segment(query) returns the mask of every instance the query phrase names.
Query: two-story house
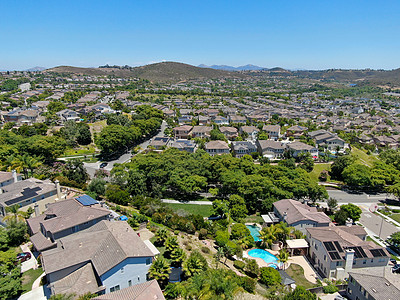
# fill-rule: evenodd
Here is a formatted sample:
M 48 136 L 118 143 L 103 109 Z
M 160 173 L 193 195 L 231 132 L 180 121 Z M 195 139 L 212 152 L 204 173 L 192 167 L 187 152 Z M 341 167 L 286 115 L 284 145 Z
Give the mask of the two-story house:
M 6 172 L 0 171 L 0 187 L 1 187 L 17 182 L 22 180 L 22 174 L 19 174 L 15 171 L 17 170 L 12 170 L 12 172 Z
M 108 220 L 110 217 L 110 211 L 102 206 L 99 202 L 87 195 L 83 195 L 72 199 L 69 199 L 53 203 L 47 205 L 47 209 L 42 215 L 27 219 L 28 228 L 31 235 L 31 241 L 34 247 L 38 252 L 53 247 L 53 243 L 57 240 L 66 236 L 85 229 L 103 220 Z
M 269 138 L 272 139 L 276 140 L 280 138 L 281 134 L 280 133 L 280 126 L 278 125 L 264 125 L 262 129 L 264 131 L 268 134 Z
M 251 141 L 256 141 L 257 139 L 257 135 L 259 131 L 259 130 L 257 127 L 253 126 L 241 126 L 240 128 L 240 132 L 241 134 L 245 134 L 247 136 L 246 139 L 246 140 Z
M 77 112 L 70 109 L 65 109 L 56 113 L 56 114 L 60 119 L 61 123 L 64 123 L 71 120 L 74 121 L 76 121 L 80 119 Z
M 318 150 L 316 147 L 306 144 L 302 142 L 294 142 L 292 143 L 288 143 L 287 146 L 287 150 L 292 152 L 293 157 L 296 157 L 304 153 L 309 153 L 313 159 L 318 159 Z
M 216 155 L 229 154 L 230 150 L 230 148 L 228 144 L 224 141 L 216 140 L 215 141 L 211 141 L 207 143 L 206 142 L 205 148 L 206 152 L 210 155 L 212 156 Z
M 42 252 L 42 264 L 52 296 L 63 293 L 82 295 L 88 292 L 92 293 L 105 294 L 117 291 L 138 284 L 146 282 L 148 272 L 154 257 L 153 253 L 126 221 L 101 221 L 86 229 L 57 240 L 57 247 Z
M 224 134 L 227 139 L 232 140 L 233 140 L 238 137 L 238 130 L 234 127 L 225 126 L 221 126 L 219 129 L 222 134 Z
M 194 126 L 192 130 L 191 131 L 191 136 L 194 138 L 198 137 L 199 138 L 209 138 L 211 133 L 212 127 L 206 126 Z
M 249 155 L 254 152 L 257 152 L 257 149 L 254 143 L 249 141 L 234 141 L 233 143 L 232 141 L 233 149 L 233 150 L 235 157 L 239 157 L 240 158 L 244 156 L 245 155 Z
M 272 140 L 257 140 L 256 143 L 257 149 L 260 154 L 264 157 L 271 159 L 277 159 L 282 157 L 284 152 L 286 148 L 285 145 L 280 142 L 279 142 Z
M 291 199 L 283 199 L 273 203 L 273 210 L 275 215 L 280 221 L 284 221 L 290 226 L 305 233 L 307 228 L 314 227 L 324 227 L 332 225 L 331 219 L 323 212 L 318 212 L 317 208 L 304 204 L 299 201 Z
M 328 278 L 343 279 L 348 277 L 348 275 L 352 270 L 364 268 L 371 269 L 378 267 L 386 266 L 389 261 L 390 255 L 385 248 L 379 246 L 372 242 L 366 240 L 367 232 L 360 226 L 331 226 L 327 227 L 323 227 L 307 228 L 306 238 L 310 246 L 309 251 L 309 255 L 312 262 L 317 269 Z
M 191 131 L 193 127 L 189 125 L 182 125 L 184 126 L 180 126 L 173 128 L 174 137 L 177 139 L 187 139 L 190 135 L 190 131 Z

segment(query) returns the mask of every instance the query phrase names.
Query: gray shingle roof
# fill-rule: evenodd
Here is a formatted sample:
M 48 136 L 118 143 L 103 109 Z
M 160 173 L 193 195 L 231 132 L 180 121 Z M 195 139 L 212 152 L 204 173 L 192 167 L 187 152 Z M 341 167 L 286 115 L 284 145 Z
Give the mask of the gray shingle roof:
M 102 221 L 87 229 L 57 240 L 57 248 L 48 250 L 42 253 L 43 268 L 47 274 L 78 264 L 91 261 L 97 272 L 100 276 L 124 260 L 129 257 L 154 257 L 152 252 L 137 235 L 135 231 L 129 226 L 127 222 L 119 221 Z
M 373 268 L 357 269 L 350 272 L 349 273 L 374 299 L 379 300 L 395 300 L 400 298 L 400 276 L 392 273 L 389 267 L 375 267 Z
M 93 298 L 93 300 L 147 300 L 151 299 L 156 300 L 163 300 L 165 299 L 159 286 L 156 280 L 150 280 L 152 281 L 145 282 L 141 284 L 134 285 L 130 287 L 111 293 L 103 295 Z
M 278 201 L 273 204 L 282 217 L 286 211 L 287 215 L 286 221 L 289 225 L 300 221 L 307 220 L 314 221 L 318 223 L 331 223 L 331 219 L 323 212 L 318 212 L 315 207 L 311 207 L 298 201 L 290 199 L 285 199 Z

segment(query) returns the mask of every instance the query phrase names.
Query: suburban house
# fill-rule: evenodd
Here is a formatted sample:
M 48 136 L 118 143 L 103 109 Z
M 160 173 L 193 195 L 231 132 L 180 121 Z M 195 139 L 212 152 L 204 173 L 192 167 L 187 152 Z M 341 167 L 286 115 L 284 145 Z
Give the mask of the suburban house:
M 286 148 L 292 152 L 293 157 L 296 157 L 303 153 L 310 153 L 311 157 L 314 159 L 318 159 L 318 150 L 316 147 L 312 146 L 309 145 L 302 142 L 294 142 L 292 143 L 288 143 Z
M 60 119 L 61 123 L 64 123 L 71 120 L 74 121 L 76 121 L 80 119 L 77 112 L 70 109 L 65 109 L 56 113 L 56 114 Z
M 353 269 L 349 274 L 348 286 L 346 291 L 348 299 L 355 300 L 379 300 L 398 299 L 400 295 L 400 280 L 399 275 L 393 273 L 390 267 L 386 266 L 387 267 L 380 267 L 361 269 Z
M 178 122 L 180 125 L 189 124 L 192 122 L 193 117 L 190 115 L 183 115 L 179 117 L 178 118 Z
M 272 140 L 257 140 L 256 143 L 257 149 L 260 154 L 264 157 L 266 157 L 270 159 L 276 159 L 281 158 L 286 148 L 285 145 L 280 142 L 279 142 Z
M 268 121 L 269 117 L 268 115 L 250 115 L 246 117 L 248 118 L 247 119 L 252 123 L 260 122 L 264 122 Z
M 171 148 L 175 148 L 182 151 L 186 151 L 190 153 L 194 153 L 197 149 L 197 145 L 191 140 L 181 139 L 180 139 L 170 142 L 170 146 Z
M 326 227 L 332 225 L 331 219 L 323 212 L 318 212 L 316 207 L 311 207 L 296 200 L 290 199 L 284 199 L 273 203 L 273 211 L 275 215 L 280 221 L 284 221 L 290 226 L 305 233 L 307 228 L 314 227 Z
M 213 118 L 213 122 L 218 125 L 227 125 L 229 124 L 229 120 L 226 118 L 222 116 L 215 116 L 217 117 Z
M 190 134 L 194 138 L 196 137 L 201 138 L 205 138 L 210 137 L 210 132 L 211 134 L 212 127 L 206 126 L 194 126 Z
M 332 133 L 325 130 L 320 130 L 316 131 L 307 133 L 316 141 L 317 146 L 325 147 L 332 152 L 337 152 L 335 151 L 339 148 L 341 150 L 345 148 L 346 144 L 344 140 L 340 138 L 335 134 Z
M 264 131 L 268 134 L 269 138 L 272 139 L 276 140 L 281 137 L 280 130 L 280 126 L 278 125 L 264 125 L 262 129 Z
M 29 125 L 36 123 L 39 116 L 39 114 L 37 110 L 30 109 L 24 110 L 20 108 L 17 108 L 13 110 L 2 115 L 5 122 L 14 122 L 20 125 L 26 124 Z
M 234 141 L 233 143 L 232 141 L 233 149 L 233 150 L 235 157 L 239 157 L 240 158 L 244 156 L 245 155 L 249 155 L 254 152 L 257 152 L 257 149 L 254 143 L 249 141 Z
M 37 203 L 40 207 L 38 209 L 43 211 L 45 204 L 54 202 L 57 198 L 61 200 L 62 197 L 58 181 L 54 184 L 49 180 L 41 180 L 34 178 L 31 178 L 11 183 L 1 187 L 0 200 L 0 216 L 6 216 L 6 208 L 10 206 L 16 205 L 20 206 L 21 210 L 26 211 L 30 207 L 34 207 Z
M 233 124 L 246 124 L 246 120 L 247 121 L 246 117 L 238 115 L 229 115 L 228 118 L 230 123 Z
M 307 228 L 306 238 L 310 246 L 309 251 L 309 255 L 315 268 L 328 278 L 342 279 L 347 278 L 349 273 L 354 269 L 359 269 L 364 268 L 371 270 L 375 267 L 382 267 L 387 265 L 389 261 L 390 255 L 385 248 L 377 245 L 374 242 L 366 241 L 367 232 L 360 226 L 330 226 L 328 227 L 323 227 Z
M 174 137 L 177 139 L 187 139 L 190 135 L 190 131 L 191 131 L 193 127 L 188 125 L 182 125 L 184 126 L 180 126 L 173 128 Z
M 259 131 L 259 129 L 257 127 L 253 126 L 244 126 L 240 127 L 240 133 L 243 134 L 243 133 L 247 135 L 247 136 L 246 140 L 250 140 L 253 141 L 257 140 L 257 135 Z
M 204 116 L 200 115 L 198 117 L 198 121 L 199 125 L 203 125 L 202 126 L 206 125 L 210 123 L 210 118 L 208 116 Z
M 102 295 L 92 298 L 94 300 L 150 300 L 148 299 L 157 300 L 163 300 L 165 299 L 161 289 L 157 281 L 155 279 L 139 284 L 130 286 L 130 287 L 107 294 Z
M 137 284 L 145 283 L 147 279 L 147 274 L 155 254 L 150 249 L 140 238 L 126 221 L 101 221 L 84 230 L 57 240 L 55 248 L 47 250 L 42 252 L 42 264 L 52 295 L 64 293 L 73 293 L 80 295 L 90 292 L 91 293 L 106 294 L 121 290 Z
M 170 140 L 170 138 L 168 137 L 154 137 L 151 142 L 150 141 L 149 147 L 153 147 L 156 150 L 162 150 L 166 148 Z
M 102 206 L 99 202 L 86 195 L 78 197 L 57 202 L 47 205 L 47 210 L 42 214 L 32 218 L 27 219 L 28 229 L 31 236 L 31 241 L 37 251 L 42 251 L 53 246 L 53 244 L 56 240 L 85 229 L 93 225 L 102 220 L 108 220 L 110 217 L 110 211 Z
M 206 152 L 211 156 L 225 154 L 229 154 L 230 150 L 230 148 L 228 144 L 224 141 L 216 140 L 215 141 L 211 141 L 207 143 L 206 142 L 205 148 Z
M 290 137 L 291 136 L 295 137 L 293 138 L 298 138 L 303 135 L 308 128 L 303 126 L 295 125 L 290 127 L 286 130 L 286 136 Z
M 6 172 L 0 171 L 0 187 L 2 187 L 22 180 L 22 174 L 16 174 L 18 173 L 14 170 L 11 171 L 13 172 Z
M 238 130 L 234 127 L 225 126 L 221 126 L 219 129 L 221 133 L 223 133 L 227 139 L 232 140 L 233 140 L 238 137 Z

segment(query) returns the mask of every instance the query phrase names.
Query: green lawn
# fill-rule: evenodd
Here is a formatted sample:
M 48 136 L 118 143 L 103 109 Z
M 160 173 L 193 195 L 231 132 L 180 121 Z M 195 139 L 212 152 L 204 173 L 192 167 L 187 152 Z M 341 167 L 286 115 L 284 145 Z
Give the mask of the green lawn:
M 263 222 L 263 220 L 261 216 L 253 215 L 249 215 L 251 216 L 248 216 L 244 219 L 244 223 L 259 223 L 259 224 Z
M 330 165 L 332 164 L 327 163 L 323 163 L 319 164 L 319 163 L 314 165 L 314 168 L 312 172 L 310 172 L 310 177 L 316 181 L 319 181 L 318 178 L 321 172 L 321 171 L 325 170 L 329 171 L 330 169 Z
M 21 293 L 25 293 L 32 290 L 32 285 L 35 280 L 43 273 L 43 269 L 41 268 L 39 268 L 35 270 L 33 269 L 28 270 L 22 274 L 22 288 L 23 292 Z
M 311 288 L 316 287 L 316 284 L 314 284 L 307 280 L 304 276 L 304 271 L 302 267 L 300 265 L 292 263 L 286 270 L 286 273 L 290 276 L 296 281 L 296 285 L 298 286 L 302 286 L 307 289 Z
M 187 204 L 181 203 L 183 204 L 173 203 L 165 203 L 166 205 L 170 207 L 174 210 L 176 211 L 181 210 L 183 210 L 191 214 L 198 214 L 204 217 L 209 217 L 212 213 L 212 205 L 201 205 L 191 204 Z
M 379 246 L 381 245 L 379 244 L 369 236 L 367 236 L 367 241 L 371 241 L 378 245 Z
M 396 221 L 399 222 L 400 222 L 400 214 L 394 214 L 390 215 L 390 217 L 391 218 Z
M 353 146 L 352 147 L 352 152 L 351 152 L 359 161 L 359 162 L 367 165 L 371 167 L 374 162 L 377 161 L 377 158 L 372 155 L 369 155 L 364 152 L 364 151 Z

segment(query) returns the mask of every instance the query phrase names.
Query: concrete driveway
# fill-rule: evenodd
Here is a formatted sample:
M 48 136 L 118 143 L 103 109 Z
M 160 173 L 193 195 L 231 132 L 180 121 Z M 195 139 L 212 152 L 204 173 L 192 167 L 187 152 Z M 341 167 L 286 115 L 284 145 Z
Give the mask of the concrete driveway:
M 31 259 L 21 263 L 21 273 L 22 273 L 30 269 L 35 269 L 38 267 L 36 259 L 32 252 L 30 251 L 29 247 L 31 244 L 30 242 L 20 246 L 21 250 L 21 252 L 29 252 L 31 255 Z

